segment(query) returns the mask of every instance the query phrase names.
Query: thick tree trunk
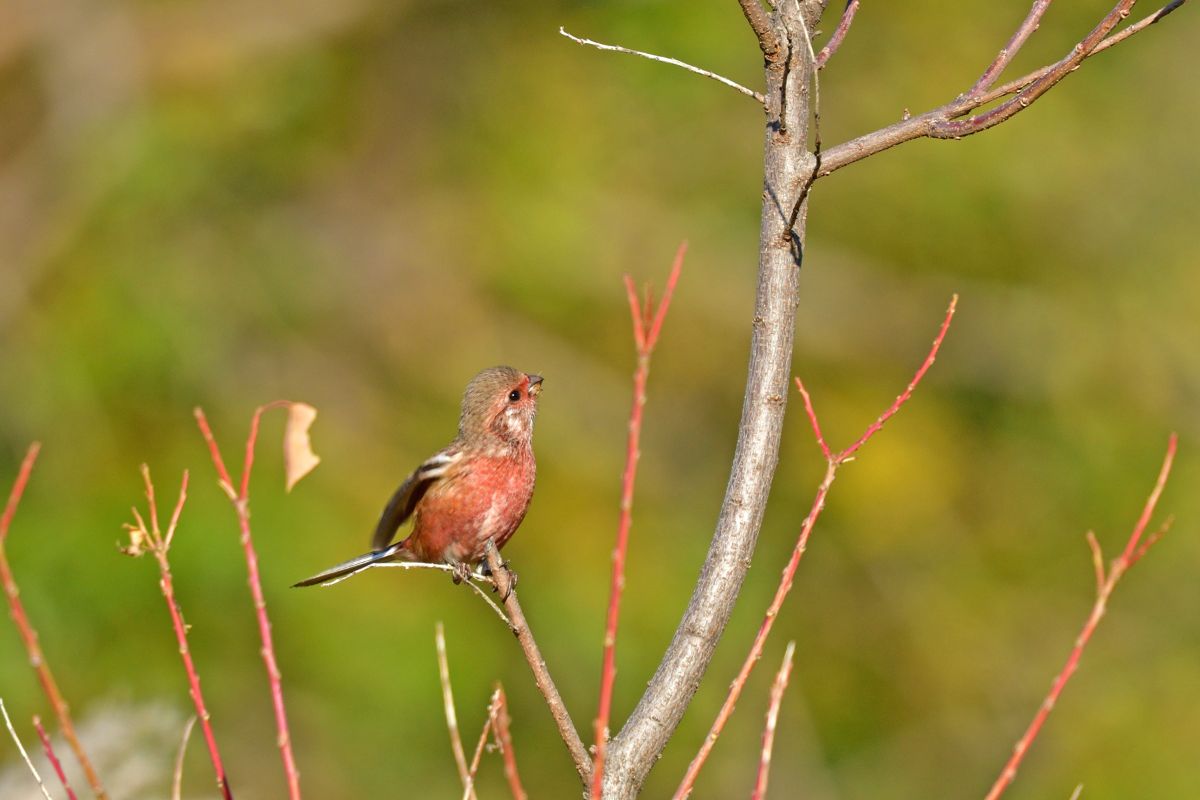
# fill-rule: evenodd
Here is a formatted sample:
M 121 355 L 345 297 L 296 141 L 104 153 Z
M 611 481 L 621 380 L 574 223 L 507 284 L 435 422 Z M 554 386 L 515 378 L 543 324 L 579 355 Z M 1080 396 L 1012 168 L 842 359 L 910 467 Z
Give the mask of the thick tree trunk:
M 816 157 L 808 148 L 812 84 L 815 66 L 800 3 L 780 2 L 768 22 L 778 40 L 776 51 L 766 53 L 766 132 L 757 293 L 751 327 L 752 335 L 749 371 L 735 455 L 724 500 L 710 548 L 693 595 L 664 658 L 628 722 L 610 744 L 603 794 L 605 800 L 628 800 L 637 796 L 644 780 L 674 732 L 699 685 L 730 616 L 750 564 L 776 468 L 784 414 L 789 390 L 799 268 L 802 259 L 807 187 L 816 169 Z

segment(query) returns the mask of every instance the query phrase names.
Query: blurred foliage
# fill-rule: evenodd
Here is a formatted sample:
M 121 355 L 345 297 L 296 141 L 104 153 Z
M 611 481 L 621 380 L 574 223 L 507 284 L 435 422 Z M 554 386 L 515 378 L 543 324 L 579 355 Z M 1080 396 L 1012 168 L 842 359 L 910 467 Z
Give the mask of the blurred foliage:
M 481 724 L 492 680 L 503 679 L 512 701 L 517 752 L 532 797 L 575 797 L 576 778 L 510 635 L 468 594 L 441 576 L 379 571 L 323 591 L 289 591 L 290 582 L 362 550 L 382 502 L 409 468 L 452 436 L 463 383 L 482 366 L 507 362 L 548 376 L 537 437 L 540 488 L 510 555 L 521 574 L 523 602 L 579 727 L 592 720 L 633 354 L 619 275 L 661 282 L 679 239 L 692 247 L 652 373 L 615 701 L 618 722 L 632 706 L 673 631 L 707 546 L 737 429 L 754 283 L 762 117 L 744 97 L 676 69 L 574 46 L 557 29 L 690 60 L 756 87 L 760 55 L 734 3 L 584 3 L 164 2 L 49 0 L 0 5 L 0 479 L 6 492 L 28 441 L 46 445 L 8 545 L 25 600 L 78 716 L 162 701 L 188 714 L 187 692 L 151 562 L 123 559 L 114 547 L 141 492 L 137 464 L 148 461 L 165 496 L 188 467 L 193 488 L 171 559 L 217 732 L 239 798 L 282 796 L 269 704 L 232 512 L 216 485 L 190 410 L 203 404 L 229 459 L 239 453 L 253 407 L 279 397 L 314 403 L 320 468 L 285 499 L 278 450 L 282 416 L 267 417 L 252 494 L 253 519 L 304 784 L 310 798 L 458 796 L 438 695 L 432 624 L 444 619 L 463 727 Z M 795 356 L 835 445 L 856 435 L 909 380 L 953 290 L 963 298 L 943 355 L 914 400 L 839 478 L 766 657 L 774 665 L 789 637 L 800 645 L 777 742 L 772 794 L 820 799 L 981 796 L 1060 666 L 1093 597 L 1086 528 L 1116 553 L 1150 487 L 1170 429 L 1182 432 L 1181 457 L 1163 502 L 1177 528 L 1121 585 L 1107 620 L 1010 794 L 1063 798 L 1081 781 L 1087 798 L 1200 797 L 1194 745 L 1200 737 L 1197 444 L 1200 383 L 1198 84 L 1191 78 L 1198 24 L 1191 6 L 1076 72 L 1025 115 L 964 142 L 914 142 L 823 180 L 813 194 Z M 865 5 L 847 42 L 821 77 L 823 140 L 831 144 L 944 101 L 970 84 L 1027 9 L 1025 2 L 962 7 L 922 1 Z M 749 642 L 821 473 L 820 456 L 795 406 L 751 578 L 697 700 L 647 785 L 646 797 L 666 797 L 698 744 Z M 770 669 L 755 676 L 695 796 L 744 796 L 752 784 Z M 1058 58 L 1108 7 L 1095 0 L 1054 7 L 1012 73 Z M 47 710 L 13 632 L 0 634 L 0 690 L 18 722 Z M 198 738 L 188 754 L 189 797 L 212 788 Z M 481 797 L 505 796 L 498 761 L 484 766 Z

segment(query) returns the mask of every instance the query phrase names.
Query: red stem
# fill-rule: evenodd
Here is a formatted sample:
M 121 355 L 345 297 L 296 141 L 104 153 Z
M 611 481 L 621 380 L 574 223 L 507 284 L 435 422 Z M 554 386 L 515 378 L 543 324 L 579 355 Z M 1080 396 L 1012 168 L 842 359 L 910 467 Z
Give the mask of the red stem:
M 827 43 L 818 53 L 816 57 L 817 70 L 823 69 L 829 60 L 841 46 L 848 32 L 860 5 L 860 0 L 848 0 L 845 8 L 833 35 Z
M 32 720 L 47 758 L 61 783 L 70 800 L 77 800 L 75 793 L 70 786 L 60 761 L 53 749 L 52 744 L 41 722 L 40 717 L 35 715 Z
M 493 731 L 503 759 L 505 775 L 514 800 L 527 800 L 527 795 L 520 779 L 511 738 L 510 719 L 506 695 L 501 685 L 497 684 L 493 703 L 489 709 L 489 715 L 493 723 Z
M 294 758 L 283 695 L 281 674 L 277 663 L 265 598 L 262 590 L 257 555 L 253 544 L 249 516 L 249 483 L 261 414 L 267 410 L 288 405 L 286 401 L 276 401 L 259 407 L 255 410 L 246 444 L 244 465 L 239 494 L 233 495 L 233 481 L 220 455 L 219 449 L 203 411 L 197 407 L 195 414 L 199 428 L 209 448 L 215 468 L 237 514 L 248 573 L 248 582 L 256 614 L 262 647 L 261 652 L 268 676 L 277 730 L 277 741 L 283 762 L 290 800 L 300 800 L 299 774 Z
M 986 796 L 986 800 L 998 800 L 1013 781 L 1020 765 L 1068 682 L 1075 672 L 1083 652 L 1106 611 L 1108 600 L 1116 585 L 1127 570 L 1134 563 L 1137 544 L 1146 528 L 1168 479 L 1177 447 L 1177 434 L 1172 434 L 1169 440 L 1167 451 L 1156 482 L 1121 555 L 1115 560 L 1106 577 L 1097 587 L 1097 595 L 1089 616 L 1085 622 L 1065 663 L 1028 727 L 1014 747 L 1013 752 Z M 1094 553 L 1100 552 L 1093 536 L 1090 540 Z M 1097 569 L 1098 580 L 1103 569 Z
M 625 579 L 624 575 L 639 454 L 640 436 L 646 397 L 646 387 L 651 357 L 659 336 L 679 277 L 688 243 L 684 242 L 678 248 L 663 296 L 652 318 L 649 299 L 644 309 L 640 307 L 632 279 L 626 275 L 625 282 L 638 358 L 634 379 L 633 401 L 628 426 L 627 453 L 623 476 L 617 539 L 613 554 L 613 567 L 605 631 L 600 692 L 595 728 L 595 752 L 592 770 L 590 798 L 598 800 L 602 798 L 603 770 L 607 748 L 612 696 L 615 682 L 615 644 Z
M 27 450 L 0 520 L 0 582 L 3 586 L 11 614 L 28 655 L 29 661 L 59 721 L 62 732 L 83 770 L 88 784 L 99 800 L 107 800 L 108 796 L 76 733 L 68 705 L 59 688 L 39 643 L 38 636 L 30 621 L 19 596 L 19 590 L 9 564 L 5 547 L 11 523 L 30 476 L 41 445 L 34 441 Z
M 894 415 L 909 398 L 933 362 L 947 332 L 956 309 L 957 295 L 953 295 L 940 329 L 927 356 L 906 388 L 880 417 L 867 428 L 865 433 L 849 447 L 835 454 L 831 452 L 821 433 L 821 428 L 810 398 L 801 381 L 797 377 L 797 386 L 804 400 L 805 410 L 827 462 L 826 472 L 818 488 L 808 515 L 803 523 L 791 556 L 782 573 L 781 579 L 749 651 L 709 732 L 673 796 L 674 800 L 683 800 L 690 795 L 699 773 L 734 709 L 748 678 L 761 656 L 767 638 L 792 587 L 796 570 L 806 550 L 808 540 L 819 516 L 824 509 L 826 498 L 839 468 L 878 431 L 889 418 Z

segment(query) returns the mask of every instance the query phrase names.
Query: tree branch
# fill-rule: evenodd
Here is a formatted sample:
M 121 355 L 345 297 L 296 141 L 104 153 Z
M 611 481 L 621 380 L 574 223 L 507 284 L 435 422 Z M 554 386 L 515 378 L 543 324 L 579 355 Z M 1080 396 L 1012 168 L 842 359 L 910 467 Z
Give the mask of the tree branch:
M 609 733 L 608 729 L 616 671 L 615 656 L 616 635 L 625 580 L 625 563 L 632 520 L 632 508 L 640 450 L 640 438 L 650 362 L 678 280 L 687 246 L 685 241 L 678 248 L 662 299 L 656 309 L 652 309 L 648 294 L 644 310 L 639 304 L 636 290 L 630 277 L 626 274 L 625 281 L 637 354 L 637 366 L 634 377 L 634 394 L 628 427 L 626 462 L 623 474 L 617 540 L 613 552 L 613 567 L 603 649 L 601 684 L 595 728 L 595 744 L 590 798 L 600 800 Z
M 591 760 L 549 672 L 520 606 L 510 573 L 493 542 L 489 541 L 485 553 L 488 565 L 509 617 L 511 625 L 534 676 L 535 683 L 544 698 L 581 778 L 586 785 L 591 773 Z
M 905 142 L 924 137 L 956 138 L 976 133 L 1010 118 L 1031 103 L 1087 58 L 1115 46 L 1157 22 L 1185 4 L 1188 0 L 1174 0 L 1152 14 L 1123 30 L 1106 36 L 1088 50 L 1085 45 L 1115 13 L 1118 21 L 1122 7 L 1132 6 L 1131 0 L 1123 0 L 1087 38 L 1073 49 L 1064 60 L 1037 70 L 977 97 L 965 93 L 951 102 L 920 115 L 908 117 L 896 123 L 829 148 L 824 152 L 818 177 L 824 177 L 848 165 Z M 1017 92 L 1002 117 L 981 115 L 969 124 L 949 124 L 981 106 Z M 1040 87 L 1036 94 L 1027 94 L 1036 83 Z M 1065 62 L 1073 65 L 1062 71 Z M 1050 73 L 1056 73 L 1057 77 L 1050 81 Z
M 438 621 L 435 626 L 435 646 L 446 722 L 451 742 L 451 748 L 464 790 L 468 797 L 474 798 L 475 794 L 458 725 L 445 642 L 443 622 Z
M 821 49 L 816 57 L 817 69 L 823 69 L 830 58 L 837 52 L 844 40 L 859 8 L 860 0 L 848 0 L 839 23 L 829 41 Z
M 855 453 L 880 430 L 883 426 L 908 400 L 936 358 L 954 316 L 958 299 L 956 294 L 951 300 L 944 319 L 927 355 L 906 388 L 880 416 L 866 428 L 863 434 L 849 446 L 837 453 L 832 453 L 823 436 L 810 396 L 799 377 L 796 382 L 815 436 L 827 463 L 824 477 L 816 492 L 809 512 L 804 520 L 790 559 L 784 568 L 774 596 L 765 614 L 750 648 L 705 739 L 673 796 L 674 800 L 685 800 L 693 789 L 699 773 L 731 715 L 751 673 L 761 657 L 768 637 L 782 609 L 783 603 L 792 588 L 796 572 L 816 523 L 825 507 L 827 497 L 840 466 L 852 459 Z
M 716 73 L 686 63 L 676 59 L 657 55 L 620 46 L 604 44 L 585 38 L 577 37 L 566 31 L 564 27 L 560 27 L 559 34 L 581 45 L 593 47 L 600 50 L 634 55 L 654 61 L 679 67 L 691 72 L 716 81 L 757 101 L 760 105 L 766 102 L 763 95 Z
M 1011 62 L 1028 39 L 1038 28 L 1042 18 L 1053 0 L 1035 0 L 1031 8 L 1022 24 L 968 92 L 968 95 L 974 97 L 980 95 L 992 86 L 1001 73 Z
M 253 414 L 244 452 L 244 461 L 239 490 L 235 492 L 232 478 L 221 456 L 218 446 L 202 409 L 196 408 L 194 412 L 198 426 L 207 445 L 220 482 L 236 512 L 247 569 L 248 583 L 256 615 L 262 647 L 261 652 L 268 678 L 276 726 L 277 738 L 290 800 L 300 800 L 299 772 L 295 761 L 286 713 L 282 685 L 282 679 L 275 653 L 271 628 L 259 572 L 257 553 L 252 540 L 249 507 L 249 486 L 261 416 L 269 409 L 292 406 L 288 401 L 275 401 L 257 408 Z
M 765 800 L 777 721 L 784 693 L 788 684 L 793 665 L 795 641 L 790 641 L 786 647 L 783 662 L 772 685 L 768 710 L 764 727 L 759 767 L 757 772 L 755 786 L 750 800 Z
M 45 754 L 65 791 L 69 800 L 77 800 L 77 796 L 71 787 L 61 763 L 54 750 L 50 739 L 43 726 L 39 717 L 35 715 L 32 720 Z
M 1145 549 L 1161 538 L 1162 531 L 1143 542 L 1142 538 L 1169 477 L 1177 447 L 1177 435 L 1172 433 L 1158 477 L 1122 553 L 1113 563 L 1105 577 L 1100 547 L 1093 534 L 1087 534 L 1097 574 L 1097 594 L 1091 611 L 1064 665 L 1056 677 L 1050 690 L 986 796 L 985 800 L 998 800 L 1012 782 L 1021 763 L 1078 666 L 1082 654 L 1106 611 L 1108 601 L 1115 587 L 1127 570 L 1145 553 Z
M 40 448 L 40 443 L 35 442 L 28 448 L 0 519 L 0 582 L 3 586 L 12 617 L 28 656 L 29 662 L 35 671 L 45 694 L 56 714 L 63 734 L 80 765 L 90 787 L 99 800 L 108 800 L 108 796 L 77 735 L 67 703 L 59 688 L 39 642 L 38 634 L 30 621 L 20 598 L 20 593 L 8 561 L 5 547 L 11 523 L 30 476 Z
M 8 731 L 28 769 L 32 774 L 45 800 L 54 800 L 45 786 L 41 777 L 29 756 L 14 728 L 2 698 L 0 698 L 0 715 L 2 715 Z
M 738 0 L 740 6 L 746 19 L 755 35 L 766 60 L 771 63 L 778 59 L 781 45 L 780 38 L 775 28 L 759 0 Z
M 797 298 L 797 284 L 804 237 L 804 202 L 792 227 L 789 217 L 816 163 L 808 147 L 811 68 L 804 41 L 802 10 L 794 0 L 776 5 L 771 40 L 779 43 L 780 57 L 766 64 L 764 171 L 758 273 L 748 373 L 738 437 L 725 496 L 707 556 L 691 598 L 673 638 L 647 688 L 622 730 L 609 744 L 608 765 L 604 778 L 604 797 L 608 800 L 633 798 L 674 731 L 699 684 L 731 614 L 752 557 L 775 470 L 788 389 Z M 748 5 L 761 12 L 755 0 Z M 746 13 L 754 23 L 754 10 Z

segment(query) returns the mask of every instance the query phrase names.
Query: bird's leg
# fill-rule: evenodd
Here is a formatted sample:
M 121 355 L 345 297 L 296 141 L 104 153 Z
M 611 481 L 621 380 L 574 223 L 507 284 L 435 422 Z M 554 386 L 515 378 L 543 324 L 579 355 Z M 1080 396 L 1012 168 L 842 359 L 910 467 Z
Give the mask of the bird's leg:
M 461 584 L 465 580 L 469 580 L 472 574 L 472 571 L 468 563 L 455 561 L 450 563 L 452 570 L 452 580 L 455 585 Z

